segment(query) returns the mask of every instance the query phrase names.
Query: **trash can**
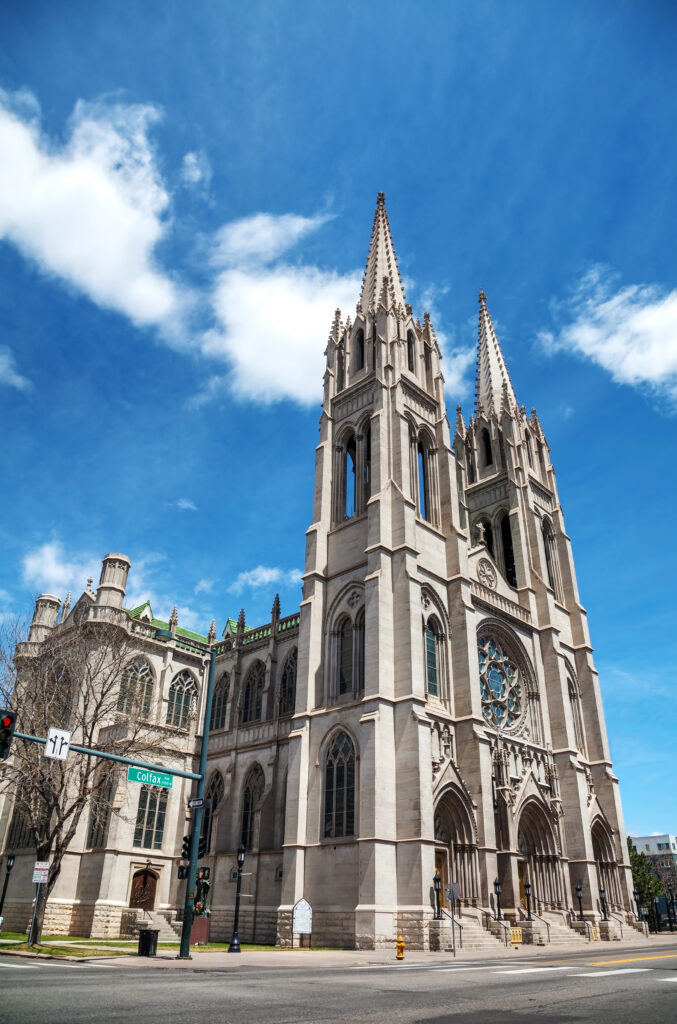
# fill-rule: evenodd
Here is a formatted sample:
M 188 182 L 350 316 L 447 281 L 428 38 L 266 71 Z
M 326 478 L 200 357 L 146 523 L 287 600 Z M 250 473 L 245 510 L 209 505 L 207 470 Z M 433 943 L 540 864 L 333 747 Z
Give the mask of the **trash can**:
M 156 956 L 159 931 L 152 929 L 141 929 L 139 933 L 138 956 L 152 957 Z

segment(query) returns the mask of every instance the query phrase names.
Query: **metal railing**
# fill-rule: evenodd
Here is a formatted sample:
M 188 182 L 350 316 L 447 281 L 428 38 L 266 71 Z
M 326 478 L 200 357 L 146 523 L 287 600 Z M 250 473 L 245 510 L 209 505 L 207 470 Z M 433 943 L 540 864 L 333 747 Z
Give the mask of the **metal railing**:
M 546 920 L 537 913 L 536 910 L 531 910 L 531 918 L 539 921 L 544 924 L 547 930 L 547 942 L 549 945 L 551 941 L 550 934 L 550 926 L 547 920 Z M 523 920 L 528 920 L 527 912 L 521 899 L 517 909 L 523 914 Z
M 479 908 L 481 913 L 486 920 L 484 925 L 485 929 L 491 932 L 490 922 L 499 926 L 503 929 L 503 933 L 504 944 L 507 948 L 510 944 L 510 925 L 504 921 L 496 919 L 492 913 L 481 908 Z
M 459 930 L 459 948 L 463 949 L 463 925 L 456 917 L 451 915 L 448 911 L 443 908 L 440 908 L 441 914 L 449 919 L 452 925 L 452 930 L 457 927 Z

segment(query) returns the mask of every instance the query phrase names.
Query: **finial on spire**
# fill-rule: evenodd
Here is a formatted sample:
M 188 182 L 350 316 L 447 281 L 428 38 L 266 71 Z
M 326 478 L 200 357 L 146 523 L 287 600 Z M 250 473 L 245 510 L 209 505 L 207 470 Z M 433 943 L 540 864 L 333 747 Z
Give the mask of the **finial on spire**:
M 86 585 L 88 590 L 91 590 L 93 582 L 93 577 L 91 576 L 87 578 L 87 583 Z
M 178 610 L 176 605 L 174 605 L 169 621 L 169 628 L 174 635 L 178 626 Z
M 271 612 L 271 617 L 273 621 L 279 620 L 280 616 L 280 603 L 279 594 L 276 593 L 273 604 Z
M 209 645 L 213 646 L 216 641 L 216 626 L 215 619 L 212 619 L 209 629 L 207 640 Z
M 244 608 L 241 608 L 237 621 L 237 634 L 239 638 L 244 633 L 245 625 L 245 615 Z
M 374 310 L 382 294 L 381 286 L 385 276 L 388 280 L 392 305 L 396 308 L 405 308 L 405 298 L 394 249 L 385 203 L 385 194 L 379 191 L 371 236 L 369 249 L 358 307 L 363 316 Z
M 72 593 L 69 591 L 63 604 L 62 609 L 60 621 L 65 622 L 69 614 L 71 605 Z
M 517 404 L 513 388 L 488 307 L 484 291 L 480 291 L 479 298 L 480 305 L 475 396 L 475 409 L 476 415 L 482 412 L 488 417 L 493 410 L 501 409 L 505 412 L 516 411 Z

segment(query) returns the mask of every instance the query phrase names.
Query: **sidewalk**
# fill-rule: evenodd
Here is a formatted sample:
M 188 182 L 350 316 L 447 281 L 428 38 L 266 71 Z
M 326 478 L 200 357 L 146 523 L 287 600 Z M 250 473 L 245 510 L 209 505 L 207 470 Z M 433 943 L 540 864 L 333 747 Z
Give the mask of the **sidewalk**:
M 174 951 L 160 951 L 155 958 L 140 957 L 135 954 L 111 957 L 88 957 L 85 952 L 93 947 L 82 947 L 83 955 L 57 958 L 70 961 L 104 962 L 129 967 L 151 967 L 158 969 L 223 970 L 246 967 L 258 969 L 308 967 L 309 963 L 318 968 L 338 969 L 356 966 L 484 962 L 496 960 L 565 960 L 571 955 L 589 954 L 591 961 L 622 960 L 631 950 L 636 958 L 661 956 L 677 958 L 677 934 L 668 933 L 643 939 L 639 934 L 617 942 L 579 942 L 565 946 L 531 946 L 505 947 L 496 942 L 496 948 L 471 951 L 458 950 L 455 960 L 450 952 L 405 951 L 405 961 L 396 961 L 395 948 L 365 951 L 355 950 L 315 950 L 311 949 L 245 950 L 238 954 L 191 950 L 191 960 L 178 960 Z M 35 955 L 24 951 L 13 951 L 9 945 L 0 949 L 1 954 L 26 957 Z M 120 950 L 103 944 L 96 949 Z

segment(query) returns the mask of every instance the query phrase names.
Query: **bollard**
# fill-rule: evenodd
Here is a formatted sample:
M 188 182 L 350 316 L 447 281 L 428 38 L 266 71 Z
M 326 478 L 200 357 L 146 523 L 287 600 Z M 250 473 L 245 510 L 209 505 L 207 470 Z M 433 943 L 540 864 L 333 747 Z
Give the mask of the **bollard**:
M 396 959 L 400 960 L 404 960 L 404 954 L 405 944 L 404 940 L 400 934 L 396 941 L 396 947 L 397 951 L 396 955 Z

